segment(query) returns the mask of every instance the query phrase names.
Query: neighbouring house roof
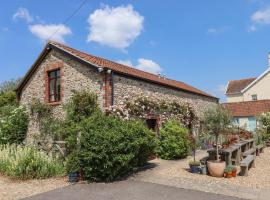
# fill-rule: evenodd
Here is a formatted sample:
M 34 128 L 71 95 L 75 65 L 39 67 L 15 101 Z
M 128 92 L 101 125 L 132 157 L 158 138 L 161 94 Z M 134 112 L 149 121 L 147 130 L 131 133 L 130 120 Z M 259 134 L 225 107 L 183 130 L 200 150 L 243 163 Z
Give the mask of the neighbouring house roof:
M 247 117 L 256 116 L 264 112 L 270 112 L 270 100 L 259 100 L 257 101 L 250 101 L 231 103 L 224 103 L 222 104 L 225 108 L 229 110 L 234 117 Z
M 257 79 L 255 78 L 246 78 L 248 79 L 234 80 L 229 81 L 226 92 L 227 95 L 234 94 L 242 93 L 240 92 L 247 87 L 249 85 L 255 80 Z
M 28 72 L 21 82 L 17 89 L 17 92 L 19 95 L 22 89 L 36 69 L 41 61 L 47 54 L 51 49 L 54 49 L 65 53 L 65 55 L 70 56 L 76 59 L 84 62 L 84 63 L 95 67 L 99 67 L 107 69 L 111 69 L 113 72 L 133 77 L 158 84 L 173 88 L 208 97 L 218 100 L 219 99 L 215 97 L 202 91 L 183 82 L 178 81 L 165 78 L 146 72 L 121 64 L 99 57 L 95 56 L 89 54 L 75 49 L 63 44 L 53 41 L 49 41 L 37 60 Z

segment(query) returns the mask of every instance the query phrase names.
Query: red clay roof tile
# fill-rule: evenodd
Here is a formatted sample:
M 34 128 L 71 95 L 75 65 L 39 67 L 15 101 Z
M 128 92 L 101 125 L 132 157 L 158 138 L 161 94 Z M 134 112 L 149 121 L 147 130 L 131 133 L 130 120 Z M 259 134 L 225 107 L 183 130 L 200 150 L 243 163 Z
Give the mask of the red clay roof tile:
M 238 117 L 243 117 L 256 116 L 264 112 L 270 112 L 270 100 L 260 100 L 256 101 L 251 101 L 232 103 L 226 103 L 222 104 L 225 108 L 229 110 L 233 116 Z
M 87 61 L 95 65 L 97 65 L 104 68 L 107 68 L 119 73 L 128 75 L 139 78 L 142 78 L 149 81 L 155 82 L 155 83 L 183 90 L 190 92 L 208 97 L 214 98 L 218 99 L 217 98 L 200 90 L 189 85 L 185 83 L 165 78 L 162 78 L 156 75 L 146 72 L 121 64 L 105 59 L 100 57 L 94 56 L 89 54 L 72 48 L 60 43 L 52 41 L 48 43 L 59 48 L 78 57 L 83 60 Z
M 229 81 L 228 87 L 226 93 L 227 94 L 232 94 L 239 93 L 252 82 L 257 78 L 246 78 L 248 79 L 235 80 Z

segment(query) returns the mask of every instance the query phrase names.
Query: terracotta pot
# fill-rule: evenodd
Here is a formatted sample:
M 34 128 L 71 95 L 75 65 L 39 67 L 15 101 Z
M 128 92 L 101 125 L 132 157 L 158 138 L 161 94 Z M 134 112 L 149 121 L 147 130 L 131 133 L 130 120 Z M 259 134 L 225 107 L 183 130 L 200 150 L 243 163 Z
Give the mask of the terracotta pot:
M 233 173 L 232 172 L 228 172 L 226 178 L 232 178 L 233 177 Z
M 233 170 L 232 173 L 232 177 L 236 177 L 237 175 L 237 170 Z
M 214 177 L 223 177 L 225 168 L 226 167 L 226 163 L 223 161 L 207 161 L 207 164 L 210 175 Z

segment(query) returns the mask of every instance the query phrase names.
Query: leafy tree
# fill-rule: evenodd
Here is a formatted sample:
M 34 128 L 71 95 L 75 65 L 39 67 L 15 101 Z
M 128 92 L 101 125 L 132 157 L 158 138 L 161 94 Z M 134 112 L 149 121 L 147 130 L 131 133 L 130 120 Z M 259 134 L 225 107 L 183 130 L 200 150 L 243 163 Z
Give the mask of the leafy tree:
M 206 132 L 214 136 L 215 136 L 216 146 L 216 156 L 217 160 L 219 160 L 218 145 L 218 141 L 220 134 L 224 134 L 231 130 L 232 126 L 232 118 L 227 110 L 220 106 L 216 106 L 209 109 L 204 113 L 203 122 L 204 127 Z
M 0 93 L 4 93 L 10 91 L 15 91 L 15 90 L 17 87 L 21 79 L 11 79 L 13 80 L 6 81 L 0 84 Z

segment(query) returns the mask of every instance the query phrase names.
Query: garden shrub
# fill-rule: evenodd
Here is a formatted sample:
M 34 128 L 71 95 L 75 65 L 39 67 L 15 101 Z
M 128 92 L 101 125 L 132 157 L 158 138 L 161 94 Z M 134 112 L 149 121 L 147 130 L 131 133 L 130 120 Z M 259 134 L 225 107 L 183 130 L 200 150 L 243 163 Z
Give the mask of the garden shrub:
M 12 106 L 16 106 L 18 105 L 17 96 L 16 98 L 16 93 L 13 91 L 6 91 L 8 92 L 4 92 L 0 93 L 0 107 L 6 106 L 8 105 Z
M 180 124 L 178 121 L 174 120 L 168 120 L 163 126 L 160 131 L 160 136 L 158 144 L 157 153 L 162 159 L 171 160 L 184 158 L 188 156 L 190 150 L 189 147 L 189 130 Z
M 20 106 L 19 107 L 13 106 L 3 106 L 5 107 L 0 107 L 0 144 L 5 144 L 9 143 L 10 144 L 14 143 L 19 144 L 23 142 L 26 137 L 26 134 L 28 126 L 28 116 L 26 111 L 24 107 Z
M 97 96 L 95 93 L 91 93 L 84 91 L 79 92 L 75 91 L 72 97 L 69 102 L 66 106 L 67 115 L 68 119 L 74 121 L 78 122 L 84 119 L 85 118 L 90 116 L 99 109 L 99 107 L 97 101 Z
M 113 181 L 127 174 L 133 170 L 133 168 L 144 165 L 149 157 L 153 153 L 155 146 L 155 137 L 153 133 L 145 127 L 142 121 L 124 121 L 118 118 L 107 116 L 100 112 L 96 112 L 92 116 L 85 119 L 80 123 L 80 131 L 81 135 L 79 148 L 70 154 L 67 164 L 69 172 L 75 172 L 72 170 L 80 168 L 83 172 L 86 179 L 90 181 Z M 76 139 L 68 140 L 76 143 Z
M 38 179 L 51 177 L 56 176 L 61 176 L 65 174 L 65 169 L 62 163 L 55 158 L 47 156 L 46 154 L 32 147 L 24 146 L 8 145 L 0 146 L 0 173 L 14 178 L 23 179 Z

